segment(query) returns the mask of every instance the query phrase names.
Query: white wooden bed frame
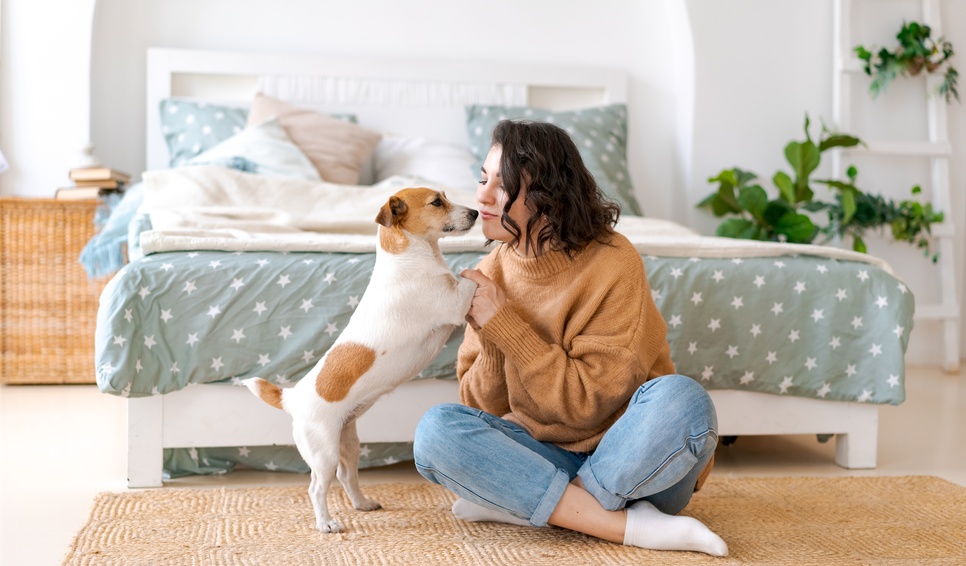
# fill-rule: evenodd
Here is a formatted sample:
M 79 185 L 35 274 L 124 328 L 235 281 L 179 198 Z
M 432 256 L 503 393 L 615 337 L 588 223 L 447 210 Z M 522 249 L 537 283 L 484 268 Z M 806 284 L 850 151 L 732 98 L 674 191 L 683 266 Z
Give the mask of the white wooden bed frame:
M 157 116 L 158 102 L 171 95 L 246 105 L 265 77 L 280 75 L 334 77 L 340 80 L 412 83 L 505 84 L 513 103 L 562 109 L 626 101 L 627 79 L 624 72 L 613 68 L 537 64 L 422 61 L 295 55 L 280 55 L 151 48 L 148 54 L 147 124 L 147 169 L 167 168 L 167 153 Z M 161 487 L 163 448 L 293 445 L 290 416 L 257 400 L 245 388 L 206 383 L 163 395 L 128 399 L 128 487 Z M 878 405 L 828 401 L 731 390 L 710 392 L 719 416 L 719 435 L 835 434 L 837 464 L 847 468 L 872 468 L 876 466 Z M 423 380 L 409 382 L 376 403 L 357 423 L 361 442 L 410 442 L 420 416 L 435 403 L 457 401 L 457 384 L 453 381 Z M 369 128 L 466 144 L 461 101 L 448 100 L 431 107 L 421 103 L 394 113 L 391 108 L 369 108 L 351 101 L 338 108 L 327 105 L 326 110 L 356 113 L 361 124 Z

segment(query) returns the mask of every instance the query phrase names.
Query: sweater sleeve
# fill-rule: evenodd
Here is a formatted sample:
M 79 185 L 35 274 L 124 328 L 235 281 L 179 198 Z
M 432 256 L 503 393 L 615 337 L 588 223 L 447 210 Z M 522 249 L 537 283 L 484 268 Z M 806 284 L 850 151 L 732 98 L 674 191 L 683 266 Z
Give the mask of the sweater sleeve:
M 501 417 L 509 411 L 506 382 L 503 371 L 504 355 L 496 345 L 489 341 L 482 341 L 477 331 L 468 325 L 465 329 L 464 339 L 458 353 L 457 362 L 457 375 L 460 387 L 460 400 L 464 404 Z

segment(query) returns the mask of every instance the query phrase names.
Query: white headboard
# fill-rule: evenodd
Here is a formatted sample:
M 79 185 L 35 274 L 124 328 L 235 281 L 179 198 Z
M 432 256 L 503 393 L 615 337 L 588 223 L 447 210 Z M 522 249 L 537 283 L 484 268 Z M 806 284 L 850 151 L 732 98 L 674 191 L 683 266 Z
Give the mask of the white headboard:
M 625 71 L 607 67 L 462 61 L 439 61 L 311 55 L 293 55 L 154 48 L 148 50 L 147 104 L 147 169 L 167 168 L 168 156 L 158 116 L 159 101 L 172 96 L 247 107 L 258 90 L 292 103 L 332 113 L 354 113 L 361 125 L 380 132 L 425 136 L 440 141 L 467 144 L 463 107 L 467 104 L 493 104 L 522 105 L 561 110 L 627 101 L 627 79 Z

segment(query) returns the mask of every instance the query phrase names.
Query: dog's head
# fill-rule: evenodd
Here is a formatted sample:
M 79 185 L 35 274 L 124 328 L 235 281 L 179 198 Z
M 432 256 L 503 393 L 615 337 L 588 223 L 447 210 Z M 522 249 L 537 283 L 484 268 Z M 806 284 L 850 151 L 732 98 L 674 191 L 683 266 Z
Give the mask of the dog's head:
M 433 242 L 444 236 L 464 234 L 471 229 L 479 214 L 476 210 L 450 202 L 442 192 L 426 188 L 408 188 L 395 193 L 381 208 L 375 220 L 389 232 L 404 232 L 410 236 Z M 391 247 L 398 248 L 398 243 Z

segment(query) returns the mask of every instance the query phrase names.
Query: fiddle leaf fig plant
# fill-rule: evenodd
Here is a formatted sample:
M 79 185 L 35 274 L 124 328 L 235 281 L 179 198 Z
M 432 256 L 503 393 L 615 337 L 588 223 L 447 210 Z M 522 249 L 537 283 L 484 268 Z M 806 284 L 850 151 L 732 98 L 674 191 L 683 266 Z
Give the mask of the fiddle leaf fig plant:
M 866 194 L 856 186 L 858 171 L 853 165 L 847 168 L 846 179 L 812 179 L 811 175 L 819 168 L 822 153 L 836 147 L 853 147 L 863 143 L 858 137 L 829 131 L 823 124 L 819 139 L 813 140 L 809 132 L 810 122 L 806 114 L 804 127 L 805 139 L 788 143 L 783 150 L 791 171 L 778 171 L 771 178 L 776 194 L 772 199 L 755 173 L 736 167 L 724 170 L 707 180 L 718 188 L 696 205 L 708 209 L 715 217 L 726 217 L 715 231 L 718 236 L 745 239 L 799 243 L 812 243 L 821 235 L 820 243 L 851 237 L 853 250 L 864 253 L 868 250 L 863 238 L 867 230 L 890 226 L 894 240 L 914 244 L 935 262 L 939 256 L 930 252 L 932 224 L 942 222 L 944 213 L 934 211 L 931 205 L 912 199 L 896 202 L 877 195 Z M 823 185 L 833 192 L 833 201 L 816 200 L 812 184 Z M 814 217 L 824 212 L 827 219 L 826 225 L 816 225 Z M 919 186 L 912 188 L 913 198 L 922 193 Z
M 896 37 L 899 44 L 892 52 L 885 48 L 870 49 L 858 44 L 853 50 L 864 64 L 863 69 L 865 73 L 873 78 L 869 92 L 875 97 L 886 89 L 887 85 L 900 76 L 915 76 L 924 70 L 928 73 L 938 72 L 945 65 L 943 80 L 938 90 L 948 104 L 954 98 L 959 102 L 959 95 L 957 90 L 958 72 L 948 61 L 954 54 L 953 45 L 942 37 L 934 40 L 931 36 L 932 31 L 929 26 L 915 22 L 905 22 Z

